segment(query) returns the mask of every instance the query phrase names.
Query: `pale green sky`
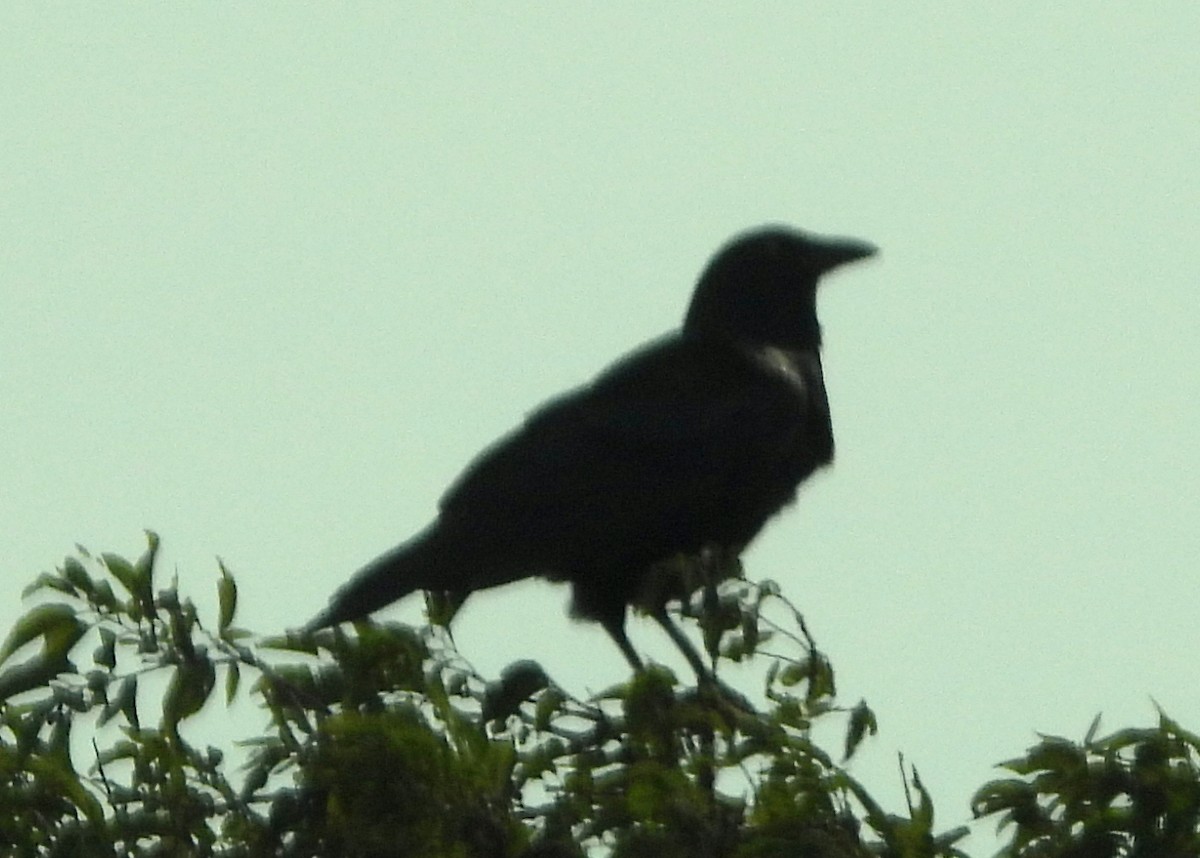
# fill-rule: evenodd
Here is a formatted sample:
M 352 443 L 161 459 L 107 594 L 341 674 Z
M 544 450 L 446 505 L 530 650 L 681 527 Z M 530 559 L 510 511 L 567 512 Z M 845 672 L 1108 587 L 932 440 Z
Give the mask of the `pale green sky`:
M 886 801 L 901 806 L 894 750 L 919 766 L 946 826 L 966 819 L 969 794 L 1042 731 L 1080 735 L 1100 709 L 1109 726 L 1152 721 L 1151 696 L 1186 724 L 1200 728 L 1200 689 L 1195 680 L 1200 434 L 1197 394 L 1200 244 L 1200 5 L 1192 1 L 1149 4 L 683 4 L 481 4 L 468 13 L 451 4 L 4 4 L 0 17 L 0 527 L 5 540 L 3 627 L 19 615 L 19 589 L 81 542 L 94 549 L 140 553 L 144 526 L 159 530 L 184 587 L 209 606 L 219 553 L 240 577 L 243 624 L 263 633 L 302 623 L 355 567 L 426 523 L 442 490 L 473 454 L 547 396 L 585 380 L 625 350 L 678 324 L 699 267 L 730 233 L 767 220 L 864 237 L 882 246 L 880 259 L 832 278 L 820 301 L 839 456 L 748 553 L 749 575 L 779 579 L 836 665 L 846 702 L 868 697 L 884 731 L 853 769 Z M 531 656 L 579 694 L 617 681 L 626 668 L 601 631 L 565 619 L 566 590 L 531 582 L 474 597 L 457 626 L 460 649 L 484 671 Z M 641 620 L 631 636 L 650 657 L 676 664 L 669 641 Z M 413 599 L 391 615 L 417 618 Z

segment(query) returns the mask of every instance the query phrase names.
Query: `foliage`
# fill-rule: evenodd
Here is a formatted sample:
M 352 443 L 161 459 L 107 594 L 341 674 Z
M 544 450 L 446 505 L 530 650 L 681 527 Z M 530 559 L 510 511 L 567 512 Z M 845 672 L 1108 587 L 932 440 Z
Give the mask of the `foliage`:
M 149 533 L 149 548 L 137 561 L 80 551 L 27 590 L 46 597 L 19 620 L 0 650 L 0 854 L 19 856 L 446 856 L 460 858 L 577 858 L 584 855 L 860 858 L 950 858 L 965 830 L 935 833 L 933 804 L 914 770 L 905 780 L 909 803 L 902 814 L 883 810 L 843 766 L 875 729 L 874 716 L 864 702 L 847 710 L 836 702 L 833 668 L 774 585 L 745 583 L 728 564 L 716 575 L 680 560 L 663 573 L 694 593 L 678 610 L 698 623 L 715 671 L 739 661 L 764 672 L 764 704 L 756 706 L 722 683 L 685 684 L 657 665 L 585 701 L 570 696 L 534 662 L 517 662 L 488 682 L 456 652 L 444 627 L 362 623 L 353 628 L 256 640 L 235 625 L 238 589 L 230 572 L 220 565 L 218 616 L 210 627 L 174 585 L 156 582 L 159 540 Z M 1027 779 L 992 783 L 975 798 L 978 813 L 1002 812 L 1016 832 L 1007 855 L 1196 855 L 1195 740 L 1165 718 L 1158 731 L 1128 731 L 1078 747 L 1053 739 L 1007 767 Z M 198 714 L 222 704 L 255 705 L 266 728 L 240 749 L 249 762 L 233 775 L 225 751 L 197 743 Z M 839 760 L 815 743 L 814 725 L 840 719 L 847 725 Z M 1116 852 L 1068 851 L 1106 831 Z M 1157 844 L 1187 851 L 1130 851 L 1154 837 Z M 1093 834 L 1070 840 L 1077 824 Z
M 1096 739 L 1100 721 L 1097 716 L 1081 744 L 1056 736 L 1045 736 L 1022 757 L 1001 764 L 1020 778 L 996 780 L 984 786 L 973 799 L 976 814 L 1001 813 L 1000 827 L 1013 829 L 1011 841 L 1000 855 L 1004 858 L 1116 858 L 1121 855 L 1142 858 L 1195 858 L 1200 852 L 1200 736 L 1187 732 L 1160 710 L 1158 728 L 1124 729 Z

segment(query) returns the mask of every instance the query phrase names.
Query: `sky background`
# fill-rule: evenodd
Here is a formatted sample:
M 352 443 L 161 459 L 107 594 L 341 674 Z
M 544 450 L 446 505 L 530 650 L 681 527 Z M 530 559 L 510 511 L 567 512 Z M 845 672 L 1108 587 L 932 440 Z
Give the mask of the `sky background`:
M 895 753 L 901 749 L 933 793 L 943 828 L 968 820 L 969 795 L 1045 731 L 1080 738 L 1098 711 L 1108 727 L 1153 724 L 1153 698 L 1185 725 L 1200 728 L 1196 617 L 1200 460 L 1200 282 L 1200 4 L 763 3 L 759 4 L 436 4 L 3 4 L 0 19 L 0 525 L 4 546 L 0 626 L 19 617 L 21 588 L 80 544 L 137 556 L 147 527 L 162 534 L 166 568 L 212 617 L 219 554 L 239 578 L 242 625 L 262 634 L 301 624 L 358 565 L 426 524 L 442 491 L 474 454 L 548 396 L 587 380 L 625 350 L 678 325 L 699 269 L 730 234 L 770 220 L 872 240 L 882 255 L 831 277 L 819 297 L 838 458 L 746 553 L 748 575 L 779 580 L 834 663 L 846 704 L 867 697 L 882 727 L 851 768 L 888 807 L 904 806 Z M 577 695 L 603 688 L 627 673 L 602 631 L 565 618 L 566 589 L 528 581 L 472 598 L 455 627 L 460 650 L 485 673 L 532 656 Z M 637 619 L 630 634 L 642 653 L 683 669 L 662 632 Z M 418 620 L 419 598 L 386 615 Z

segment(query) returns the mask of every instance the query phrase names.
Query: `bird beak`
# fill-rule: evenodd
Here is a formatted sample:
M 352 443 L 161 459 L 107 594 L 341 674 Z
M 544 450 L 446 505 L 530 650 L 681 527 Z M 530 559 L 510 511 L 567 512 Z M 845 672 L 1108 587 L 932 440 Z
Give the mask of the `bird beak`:
M 818 262 L 821 271 L 825 272 L 841 265 L 870 257 L 878 253 L 878 248 L 870 243 L 851 238 L 821 238 L 816 241 Z

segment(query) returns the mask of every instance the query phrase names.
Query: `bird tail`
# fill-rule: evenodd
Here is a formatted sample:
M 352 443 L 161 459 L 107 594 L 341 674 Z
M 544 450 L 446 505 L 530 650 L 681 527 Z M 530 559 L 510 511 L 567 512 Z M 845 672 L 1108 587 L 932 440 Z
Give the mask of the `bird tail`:
M 334 594 L 326 608 L 303 627 L 303 632 L 311 632 L 343 622 L 360 619 L 416 590 L 454 591 L 461 572 L 444 550 L 435 525 L 407 542 L 381 555 L 360 570 Z

